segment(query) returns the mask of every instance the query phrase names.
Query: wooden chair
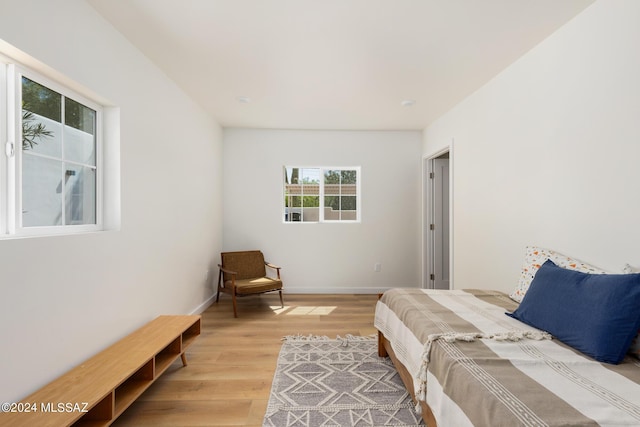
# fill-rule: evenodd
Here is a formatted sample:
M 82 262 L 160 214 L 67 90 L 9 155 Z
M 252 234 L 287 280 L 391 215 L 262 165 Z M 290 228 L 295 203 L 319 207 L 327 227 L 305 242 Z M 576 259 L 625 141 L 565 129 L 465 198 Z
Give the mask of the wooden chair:
M 218 302 L 221 291 L 230 294 L 232 297 L 234 317 L 238 318 L 236 298 L 239 297 L 258 294 L 275 291 L 279 291 L 280 301 L 283 308 L 284 306 L 282 292 L 283 285 L 280 276 L 280 271 L 281 267 L 265 262 L 263 253 L 257 249 L 250 251 L 225 252 L 221 253 L 221 264 L 218 264 L 219 270 L 218 286 L 216 302 Z M 266 266 L 276 271 L 277 278 L 268 277 L 266 273 Z

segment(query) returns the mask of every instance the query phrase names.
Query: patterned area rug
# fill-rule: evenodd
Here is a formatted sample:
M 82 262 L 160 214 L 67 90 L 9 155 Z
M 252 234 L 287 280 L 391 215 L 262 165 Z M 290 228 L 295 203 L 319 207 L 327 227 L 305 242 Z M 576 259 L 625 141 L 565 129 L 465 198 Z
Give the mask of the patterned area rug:
M 377 340 L 372 337 L 349 337 L 334 340 L 323 337 L 287 337 L 281 349 L 263 427 L 395 426 L 424 426 L 420 416 L 415 412 L 413 403 L 391 361 L 377 356 Z

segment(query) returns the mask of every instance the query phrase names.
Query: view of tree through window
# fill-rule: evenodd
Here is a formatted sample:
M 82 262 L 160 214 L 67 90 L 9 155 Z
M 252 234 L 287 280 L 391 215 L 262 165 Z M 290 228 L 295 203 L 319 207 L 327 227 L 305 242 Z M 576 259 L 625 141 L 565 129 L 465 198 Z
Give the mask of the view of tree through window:
M 312 168 L 284 167 L 284 222 L 291 222 L 355 221 L 359 220 L 358 201 L 358 182 L 359 168 Z

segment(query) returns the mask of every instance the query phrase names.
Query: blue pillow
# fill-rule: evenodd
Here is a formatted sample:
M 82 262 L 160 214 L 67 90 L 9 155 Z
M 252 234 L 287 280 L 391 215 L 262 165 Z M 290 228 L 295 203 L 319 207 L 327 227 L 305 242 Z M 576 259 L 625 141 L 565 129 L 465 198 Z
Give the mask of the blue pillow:
M 534 327 L 548 332 L 561 341 L 591 357 L 602 362 L 617 364 L 621 362 L 640 326 L 640 274 L 588 274 L 559 267 L 549 260 L 540 267 L 520 305 L 514 312 L 508 315 Z

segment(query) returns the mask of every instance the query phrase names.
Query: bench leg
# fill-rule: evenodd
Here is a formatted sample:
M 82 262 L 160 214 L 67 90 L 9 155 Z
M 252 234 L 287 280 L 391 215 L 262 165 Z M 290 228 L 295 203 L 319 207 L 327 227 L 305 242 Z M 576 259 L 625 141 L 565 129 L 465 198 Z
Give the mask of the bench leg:
M 183 352 L 181 355 L 182 364 L 186 367 L 187 365 L 186 352 Z

